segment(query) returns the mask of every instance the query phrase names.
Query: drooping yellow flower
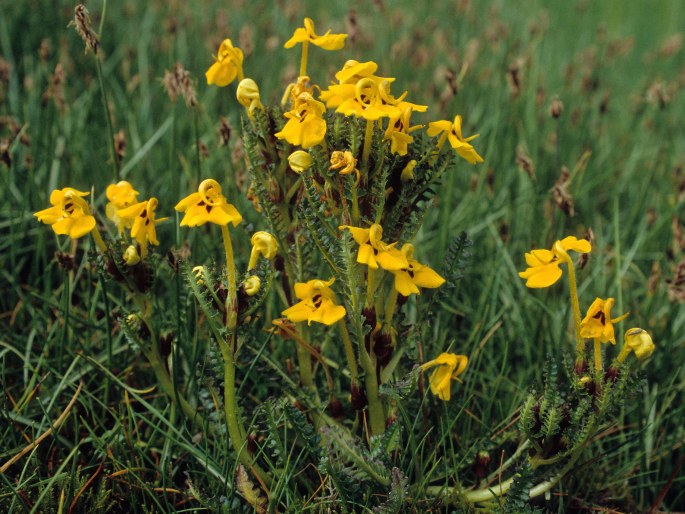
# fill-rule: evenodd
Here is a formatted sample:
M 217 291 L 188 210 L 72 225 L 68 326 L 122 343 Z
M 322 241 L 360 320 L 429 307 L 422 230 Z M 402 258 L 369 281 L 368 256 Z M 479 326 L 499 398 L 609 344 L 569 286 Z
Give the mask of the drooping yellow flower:
M 383 139 L 391 141 L 391 153 L 403 156 L 408 153 L 408 145 L 413 141 L 413 137 L 409 134 L 414 131 L 424 127 L 420 125 L 411 126 L 410 120 L 412 112 L 412 107 L 406 107 L 399 116 L 390 118 L 386 131 Z
M 618 362 L 623 362 L 628 355 L 632 352 L 634 352 L 636 357 L 639 361 L 645 360 L 651 356 L 655 350 L 655 346 L 649 333 L 640 328 L 629 328 L 624 335 L 624 345 L 618 358 Z
M 420 263 L 413 258 L 414 246 L 409 243 L 405 243 L 400 251 L 406 258 L 409 265 L 405 268 L 391 271 L 394 275 L 394 285 L 397 292 L 404 296 L 408 296 L 411 294 L 420 294 L 419 287 L 426 288 L 436 288 L 441 286 L 446 280 L 429 267 Z
M 479 134 L 464 138 L 461 130 L 462 120 L 461 115 L 456 115 L 453 122 L 446 120 L 442 120 L 434 122 L 430 122 L 426 133 L 431 137 L 441 134 L 437 144 L 440 149 L 447 139 L 457 154 L 472 164 L 484 162 L 483 158 L 478 154 L 474 148 L 469 142 L 478 137 Z
M 278 244 L 275 237 L 270 233 L 263 231 L 258 231 L 253 234 L 251 238 L 252 249 L 248 266 L 248 270 L 252 270 L 256 266 L 259 256 L 262 255 L 265 259 L 270 260 L 274 258 L 278 251 Z
M 360 183 L 360 171 L 356 168 L 357 160 L 353 155 L 351 151 L 337 151 L 332 152 L 330 160 L 331 165 L 328 170 L 338 170 L 339 175 L 348 175 L 354 173 L 356 174 L 355 187 Z
M 414 180 L 414 170 L 417 164 L 416 160 L 412 159 L 406 164 L 401 173 L 401 177 L 400 178 L 403 183 L 409 181 Z
M 340 226 L 339 229 L 348 229 L 359 246 L 357 258 L 357 262 L 365 264 L 372 269 L 378 269 L 379 266 L 388 271 L 399 270 L 404 268 L 408 268 L 409 264 L 404 254 L 394 246 L 398 243 L 387 244 L 382 241 L 382 227 L 378 224 L 373 224 L 370 228 L 366 229 L 349 226 Z
M 179 225 L 193 227 L 202 225 L 208 222 L 220 225 L 226 225 L 230 223 L 235 227 L 242 221 L 242 217 L 235 207 L 228 203 L 222 192 L 221 187 L 217 181 L 212 179 L 206 179 L 199 185 L 198 192 L 193 193 L 182 200 L 175 206 L 175 210 L 186 214 Z
M 145 249 L 148 242 L 154 245 L 160 245 L 156 237 L 156 224 L 166 220 L 168 217 L 156 219 L 156 209 L 159 201 L 155 198 L 151 198 L 147 201 L 138 203 L 124 209 L 119 210 L 117 214 L 131 225 L 131 235 L 140 245 L 143 258 L 145 255 Z
M 261 279 L 256 275 L 252 275 L 245 280 L 243 284 L 243 288 L 245 292 L 248 296 L 253 296 L 257 294 L 261 288 Z
M 134 245 L 129 245 L 122 255 L 122 257 L 126 265 L 130 266 L 134 266 L 140 262 L 140 257 L 136 248 Z
M 79 238 L 89 233 L 95 228 L 96 224 L 95 218 L 91 214 L 87 203 L 82 197 L 87 196 L 89 192 L 81 192 L 72 188 L 67 187 L 60 190 L 53 190 L 50 196 L 50 201 L 52 207 L 39 211 L 34 214 L 39 221 L 52 226 L 53 231 L 57 234 L 62 235 L 67 235 L 73 239 Z
M 237 87 L 236 96 L 238 102 L 246 108 L 250 118 L 252 118 L 255 109 L 264 109 L 264 108 L 260 100 L 260 94 L 259 89 L 255 81 L 249 78 L 246 78 L 241 80 Z
M 605 299 L 596 298 L 589 308 L 585 317 L 581 322 L 581 336 L 585 338 L 591 338 L 597 340 L 602 343 L 610 342 L 615 345 L 616 344 L 614 332 L 613 323 L 623 320 L 628 315 L 627 313 L 612 320 L 610 311 L 615 301 L 613 297 Z
M 562 257 L 556 248 L 559 244 L 564 251 L 572 250 L 581 253 L 588 253 L 592 250 L 589 242 L 583 239 L 579 240 L 573 236 L 569 236 L 559 241 L 557 241 L 551 250 L 542 249 L 534 250 L 525 254 L 525 257 L 528 268 L 524 271 L 518 273 L 521 278 L 527 279 L 526 286 L 532 288 L 542 288 L 551 286 L 561 277 L 562 272 L 559 266 L 563 262 Z
M 347 34 L 331 34 L 330 28 L 324 35 L 320 36 L 316 34 L 313 21 L 309 18 L 304 18 L 304 27 L 296 28 L 293 35 L 284 45 L 285 48 L 291 48 L 300 43 L 310 43 L 326 50 L 338 50 L 343 48 Z
M 283 139 L 292 145 L 299 146 L 306 149 L 320 144 L 324 139 L 326 132 L 326 123 L 322 116 L 325 111 L 325 107 L 323 103 L 317 101 L 308 93 L 302 93 L 298 98 L 297 105 L 290 111 L 284 114 L 288 121 L 281 131 L 274 135 L 279 139 Z
M 215 58 L 216 62 L 206 71 L 206 77 L 208 85 L 216 85 L 220 87 L 226 86 L 233 82 L 237 76 L 238 80 L 243 80 L 243 72 L 242 68 L 243 60 L 243 53 L 240 48 L 234 47 L 230 39 L 225 39 L 221 44 L 218 50 L 218 54 Z
M 125 229 L 130 229 L 132 225 L 130 220 L 124 220 L 118 214 L 118 210 L 126 208 L 136 203 L 137 197 L 139 193 L 133 189 L 132 185 L 126 181 L 121 181 L 116 184 L 110 184 L 106 189 L 106 196 L 109 201 L 106 205 L 105 211 L 107 218 L 116 224 L 120 235 L 124 233 Z
M 312 321 L 330 325 L 334 324 L 345 316 L 346 312 L 345 307 L 335 304 L 335 295 L 330 287 L 336 279 L 332 278 L 328 281 L 316 279 L 303 283 L 295 283 L 295 296 L 302 301 L 283 311 L 282 315 L 286 317 L 293 322 L 307 321 L 310 326 Z
M 421 366 L 421 370 L 424 371 L 437 366 L 430 378 L 430 384 L 431 392 L 442 400 L 449 401 L 451 396 L 451 380 L 456 379 L 465 369 L 468 363 L 468 357 L 463 355 L 458 355 L 450 353 L 441 353 L 437 358 L 425 363 Z

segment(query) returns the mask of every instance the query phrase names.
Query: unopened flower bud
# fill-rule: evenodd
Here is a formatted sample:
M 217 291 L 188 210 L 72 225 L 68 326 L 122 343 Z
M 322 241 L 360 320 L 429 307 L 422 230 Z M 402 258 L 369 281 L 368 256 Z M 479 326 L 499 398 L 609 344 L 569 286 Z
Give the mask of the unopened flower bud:
M 265 258 L 269 260 L 273 259 L 276 255 L 278 251 L 278 244 L 274 236 L 267 232 L 263 231 L 258 231 L 251 237 L 252 249 L 250 259 L 248 266 L 248 271 L 254 269 L 257 263 L 258 258 L 260 254 Z
M 290 166 L 293 171 L 299 174 L 307 170 L 312 166 L 313 160 L 311 156 L 307 151 L 299 150 L 294 152 L 288 157 L 288 161 Z
M 259 89 L 255 81 L 249 78 L 244 78 L 238 85 L 236 95 L 238 102 L 242 105 L 247 108 L 250 118 L 253 114 L 254 109 L 258 108 L 263 109 L 263 105 L 261 103 Z
M 401 173 L 401 181 L 404 182 L 414 180 L 414 169 L 418 161 L 411 159 L 403 169 Z
M 650 357 L 654 351 L 655 346 L 650 335 L 644 330 L 640 328 L 629 328 L 624 335 L 624 345 L 618 358 L 618 362 L 623 362 L 630 352 L 634 352 L 637 359 L 640 361 L 644 360 Z
M 255 275 L 248 277 L 243 284 L 243 288 L 245 292 L 248 296 L 253 296 L 257 294 L 260 290 L 261 286 L 261 281 L 259 277 Z
M 122 255 L 123 259 L 127 266 L 134 266 L 140 262 L 140 257 L 135 246 L 133 245 L 129 245 Z
M 201 266 L 196 266 L 192 268 L 192 273 L 194 276 L 198 285 L 203 285 L 204 283 L 205 270 L 204 266 L 199 265 Z

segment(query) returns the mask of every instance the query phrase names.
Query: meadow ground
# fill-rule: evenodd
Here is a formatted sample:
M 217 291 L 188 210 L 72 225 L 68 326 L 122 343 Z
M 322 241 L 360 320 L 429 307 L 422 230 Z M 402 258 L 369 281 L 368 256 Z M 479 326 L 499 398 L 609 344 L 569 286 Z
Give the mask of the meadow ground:
M 620 346 L 624 329 L 641 326 L 651 334 L 657 351 L 642 367 L 642 385 L 601 429 L 567 475 L 547 494 L 531 500 L 533 507 L 555 511 L 655 512 L 685 510 L 685 408 L 682 398 L 685 382 L 685 137 L 682 118 L 685 107 L 685 13 L 678 0 L 653 2 L 589 1 L 440 1 L 428 8 L 405 0 L 324 4 L 319 2 L 116 1 L 86 3 L 102 47 L 96 60 L 71 26 L 75 4 L 63 1 L 3 2 L 0 19 L 0 378 L 0 465 L 5 465 L 28 445 L 31 451 L 0 471 L 0 510 L 11 512 L 93 512 L 253 511 L 244 489 L 235 488 L 236 462 L 223 432 L 202 438 L 158 388 L 148 363 L 116 327 L 117 316 L 127 311 L 128 297 L 99 273 L 86 238 L 76 245 L 36 221 L 33 213 L 48 206 L 51 190 L 68 186 L 93 193 L 96 208 L 104 214 L 104 190 L 118 175 L 159 200 L 158 215 L 172 218 L 158 227 L 160 261 L 189 239 L 193 264 L 221 261 L 221 240 L 179 228 L 173 206 L 205 177 L 216 177 L 245 219 L 234 242 L 238 265 L 244 267 L 250 253 L 247 232 L 266 227 L 246 196 L 248 181 L 240 135 L 242 108 L 235 101 L 235 86 L 207 87 L 204 75 L 220 42 L 228 36 L 245 51 L 244 73 L 258 82 L 264 104 L 275 104 L 298 74 L 299 52 L 282 46 L 306 16 L 349 37 L 343 51 L 311 53 L 309 67 L 313 80 L 325 86 L 346 59 L 377 61 L 380 75 L 396 77 L 393 88 L 430 107 L 414 124 L 463 115 L 465 134 L 481 134 L 473 143 L 486 162 L 473 166 L 460 159 L 445 176 L 414 242 L 418 257 L 439 270 L 451 240 L 464 230 L 472 244 L 459 281 L 436 309 L 421 350 L 429 357 L 450 349 L 471 359 L 449 403 L 419 395 L 399 402 L 403 451 L 393 448 L 388 457 L 408 481 L 400 511 L 439 512 L 468 508 L 429 493 L 454 470 L 474 478 L 474 452 L 487 451 L 491 460 L 487 476 L 516 448 L 516 421 L 528 392 L 541 387 L 546 360 L 574 355 L 573 322 L 565 284 L 531 291 L 518 276 L 530 248 L 550 248 L 557 238 L 593 234 L 589 264 L 578 270 L 578 288 L 584 306 L 597 297 L 615 297 L 614 314 L 631 313 L 615 327 Z M 256 330 L 255 353 L 242 352 L 239 382 L 250 432 L 269 441 L 261 459 L 281 469 L 283 478 L 272 490 L 270 508 L 280 511 L 365 511 L 388 500 L 387 491 L 352 469 L 342 485 L 306 443 L 287 443 L 298 415 L 267 400 L 287 388 L 287 362 L 293 348 Z M 170 266 L 159 271 L 152 300 L 183 313 L 184 327 L 170 311 L 165 330 L 184 334 L 183 371 L 191 377 L 189 388 L 208 406 L 216 404 L 203 386 L 202 369 L 212 365 L 198 311 Z M 162 78 L 178 62 L 188 71 L 198 97 L 196 107 L 169 99 Z M 286 305 L 274 294 L 265 302 L 264 319 L 275 317 Z M 58 420 L 58 428 L 35 443 Z M 268 405 L 252 416 L 254 404 Z

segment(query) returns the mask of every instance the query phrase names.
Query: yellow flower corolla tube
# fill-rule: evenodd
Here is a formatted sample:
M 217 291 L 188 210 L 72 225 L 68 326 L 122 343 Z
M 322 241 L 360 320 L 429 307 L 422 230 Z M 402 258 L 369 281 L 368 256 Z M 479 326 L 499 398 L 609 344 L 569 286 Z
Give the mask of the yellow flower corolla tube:
M 628 355 L 632 352 L 635 353 L 636 358 L 640 361 L 647 359 L 652 355 L 655 349 L 655 346 L 649 333 L 643 329 L 639 328 L 629 328 L 624 335 L 624 345 L 618 358 L 618 362 L 623 362 Z
M 215 57 L 216 61 L 205 73 L 208 85 L 216 85 L 220 87 L 226 86 L 233 82 L 237 76 L 238 80 L 243 80 L 243 72 L 242 68 L 243 60 L 243 53 L 240 48 L 234 47 L 230 39 L 225 39 L 221 44 L 218 50 L 218 55 Z
M 406 258 L 408 262 L 408 267 L 392 271 L 394 275 L 394 286 L 397 292 L 404 296 L 408 296 L 411 294 L 420 294 L 419 287 L 426 288 L 436 288 L 441 286 L 446 280 L 429 267 L 420 263 L 413 258 L 414 246 L 409 243 L 405 243 L 400 251 Z
M 95 218 L 91 214 L 87 203 L 82 197 L 86 196 L 90 193 L 76 190 L 72 188 L 67 187 L 60 190 L 53 190 L 50 196 L 50 201 L 52 207 L 36 212 L 34 215 L 40 222 L 51 225 L 54 232 L 60 235 L 67 235 L 73 239 L 79 238 L 89 233 L 95 228 L 96 224 Z
M 331 153 L 330 161 L 331 165 L 328 170 L 337 170 L 340 175 L 348 175 L 354 173 L 356 174 L 355 187 L 360 183 L 360 172 L 357 168 L 357 159 L 355 159 L 351 151 L 335 151 Z
M 451 396 L 451 380 L 456 379 L 465 369 L 468 363 L 468 357 L 463 355 L 458 355 L 450 353 L 441 353 L 437 358 L 425 363 L 421 366 L 421 370 L 424 371 L 437 366 L 430 378 L 430 384 L 431 392 L 442 400 L 449 401 Z
M 347 34 L 331 34 L 329 29 L 325 34 L 320 36 L 316 34 L 313 21 L 309 18 L 304 18 L 304 27 L 296 28 L 292 36 L 284 45 L 285 48 L 291 48 L 300 43 L 310 43 L 326 50 L 338 50 L 343 48 Z
M 124 233 L 125 229 L 130 229 L 132 225 L 130 221 L 122 219 L 118 214 L 118 210 L 126 208 L 136 203 L 137 201 L 138 192 L 134 190 L 131 184 L 126 181 L 121 181 L 116 184 L 110 184 L 106 189 L 106 196 L 108 200 L 105 210 L 107 218 L 116 224 L 120 235 Z
M 159 245 L 156 235 L 156 230 L 155 225 L 167 219 L 165 218 L 156 219 L 156 210 L 158 203 L 157 198 L 152 198 L 147 201 L 138 203 L 124 209 L 118 210 L 118 215 L 123 219 L 131 223 L 131 236 L 140 244 L 142 256 L 145 256 L 147 242 L 154 245 Z
M 282 315 L 286 317 L 293 322 L 307 321 L 310 326 L 312 321 L 330 325 L 334 324 L 345 316 L 346 312 L 345 307 L 335 304 L 335 295 L 330 287 L 336 279 L 332 278 L 328 281 L 316 279 L 303 283 L 295 283 L 295 296 L 302 301 L 283 311 Z
M 270 260 L 274 258 L 278 251 L 278 244 L 275 237 L 270 233 L 263 231 L 258 231 L 253 234 L 251 238 L 252 249 L 248 266 L 248 270 L 252 270 L 256 266 L 259 255 L 262 255 L 265 259 Z
M 222 192 L 221 187 L 217 181 L 212 179 L 206 179 L 200 185 L 197 192 L 193 193 L 182 200 L 175 206 L 175 210 L 186 213 L 179 225 L 193 227 L 202 225 L 208 222 L 220 225 L 226 225 L 230 223 L 235 227 L 242 221 L 242 217 L 233 205 L 228 203 Z
M 260 100 L 260 94 L 259 89 L 255 81 L 249 78 L 246 78 L 241 80 L 237 87 L 236 96 L 238 102 L 246 108 L 248 112 L 248 116 L 252 117 L 255 109 L 262 109 L 264 108 Z
M 248 277 L 243 284 L 244 292 L 249 296 L 253 296 L 257 294 L 260 290 L 261 286 L 261 280 L 257 275 L 253 275 Z
M 579 240 L 573 236 L 569 236 L 556 242 L 552 250 L 540 249 L 524 254 L 528 268 L 524 271 L 518 273 L 521 278 L 527 279 L 526 286 L 532 288 L 542 288 L 551 286 L 561 277 L 562 272 L 559 266 L 564 260 L 557 246 L 559 244 L 564 251 L 572 250 L 581 253 L 588 253 L 592 250 L 589 242 L 583 239 Z
M 372 269 L 378 269 L 379 266 L 384 269 L 389 271 L 398 270 L 409 267 L 409 263 L 403 253 L 394 246 L 398 243 L 387 244 L 382 241 L 382 227 L 378 224 L 374 224 L 368 229 L 359 228 L 350 226 L 340 226 L 339 229 L 348 229 L 359 246 L 357 262 L 365 264 Z
M 430 122 L 426 133 L 431 137 L 441 134 L 437 144 L 440 149 L 447 139 L 457 154 L 472 164 L 480 163 L 484 162 L 483 158 L 478 154 L 474 148 L 469 142 L 479 136 L 479 134 L 464 138 L 462 134 L 462 119 L 460 115 L 456 115 L 453 122 L 446 120 L 442 120 L 434 122 Z
M 124 252 L 122 257 L 126 265 L 133 266 L 139 263 L 141 259 L 135 246 L 130 244 Z
M 299 174 L 303 173 L 310 168 L 313 162 L 312 156 L 308 152 L 301 150 L 299 150 L 294 152 L 289 155 L 288 160 L 290 167 L 293 171 Z
M 297 105 L 290 111 L 284 114 L 288 121 L 281 131 L 274 135 L 279 139 L 283 139 L 295 146 L 300 146 L 305 149 L 319 145 L 324 139 L 326 132 L 326 123 L 322 116 L 325 111 L 325 105 L 317 101 L 308 93 L 302 93 L 298 98 Z
M 592 338 L 602 343 L 607 343 L 616 344 L 613 323 L 620 321 L 629 315 L 627 313 L 612 320 L 610 312 L 615 301 L 613 297 L 605 299 L 596 298 L 589 308 L 585 317 L 581 322 L 581 336 L 585 338 Z

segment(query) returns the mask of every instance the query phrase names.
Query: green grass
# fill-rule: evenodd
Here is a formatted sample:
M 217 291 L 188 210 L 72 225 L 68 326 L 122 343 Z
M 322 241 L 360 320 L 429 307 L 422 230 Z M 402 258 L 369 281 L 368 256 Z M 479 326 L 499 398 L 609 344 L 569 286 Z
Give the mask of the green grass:
M 668 282 L 684 255 L 685 137 L 682 126 L 685 49 L 668 55 L 661 47 L 685 25 L 685 13 L 677 1 L 630 3 L 609 0 L 598 2 L 470 2 L 444 2 L 423 13 L 416 2 L 355 3 L 360 35 L 340 52 L 313 52 L 309 67 L 316 82 L 326 85 L 346 59 L 376 60 L 381 74 L 396 77 L 397 90 L 409 89 L 411 100 L 431 106 L 415 123 L 464 116 L 465 134 L 481 133 L 474 145 L 487 161 L 476 168 L 461 162 L 447 175 L 437 200 L 415 242 L 417 256 L 439 270 L 449 240 L 463 230 L 473 242 L 472 257 L 458 286 L 445 300 L 422 344 L 426 360 L 449 348 L 470 356 L 469 367 L 449 404 L 414 394 L 398 404 L 404 451 L 393 453 L 393 463 L 410 479 L 416 512 L 449 510 L 421 494 L 430 485 L 449 483 L 450 470 L 469 465 L 473 450 L 490 451 L 490 473 L 513 452 L 515 441 L 500 441 L 499 430 L 512 421 L 530 388 L 540 388 L 545 359 L 573 351 L 573 336 L 565 284 L 542 290 L 528 290 L 516 273 L 525 268 L 523 253 L 569 234 L 580 237 L 591 227 L 595 239 L 590 264 L 578 273 L 581 301 L 586 307 L 596 296 L 617 298 L 616 313 L 631 312 L 616 333 L 637 325 L 650 331 L 658 349 L 644 368 L 644 386 L 578 461 L 576 469 L 536 505 L 557 512 L 609 509 L 626 512 L 685 510 L 684 450 L 685 310 L 668 296 Z M 71 243 L 35 221 L 32 213 L 46 207 L 52 188 L 94 189 L 98 212 L 104 212 L 104 189 L 116 177 L 95 63 L 72 28 L 73 3 L 45 1 L 5 3 L 0 21 L 0 55 L 10 67 L 9 80 L 0 84 L 0 140 L 8 140 L 11 165 L 0 164 L 0 385 L 0 466 L 47 430 L 62 413 L 82 381 L 83 389 L 59 428 L 0 476 L 0 507 L 11 512 L 90 512 L 97 508 L 129 512 L 165 512 L 224 508 L 225 512 L 253 511 L 235 491 L 235 457 L 223 431 L 201 439 L 199 426 L 188 423 L 158 388 L 146 360 L 110 325 L 130 302 L 114 283 L 102 281 L 87 254 L 90 242 L 79 240 L 73 271 L 63 271 L 53 255 L 71 251 Z M 172 217 L 158 228 L 160 259 L 188 238 L 194 263 L 222 261 L 218 230 L 178 230 L 173 206 L 199 177 L 217 177 L 246 220 L 258 230 L 264 223 L 245 197 L 244 165 L 237 151 L 241 110 L 233 98 L 235 87 L 206 87 L 203 75 L 221 39 L 252 38 L 253 50 L 245 59 L 245 72 L 259 83 L 264 103 L 276 103 L 299 65 L 299 53 L 281 47 L 305 15 L 314 18 L 319 30 L 345 31 L 346 6 L 324 9 L 317 3 L 135 2 L 109 2 L 102 26 L 103 76 L 115 133 L 122 129 L 128 142 L 120 173 L 145 196 L 159 197 L 159 215 Z M 324 511 L 337 508 L 349 485 L 320 480 L 326 467 L 306 444 L 295 444 L 287 409 L 271 396 L 297 394 L 297 377 L 286 373 L 284 359 L 295 356 L 293 348 L 255 328 L 252 343 L 240 353 L 240 385 L 245 418 L 257 435 L 269 439 L 266 460 L 282 470 L 271 492 L 279 511 Z M 196 323 L 202 317 L 170 269 L 161 265 L 155 293 L 163 309 L 159 325 L 180 337 L 178 377 L 187 377 L 191 392 L 220 390 L 219 358 Z M 160 79 L 178 60 L 192 74 L 200 104 L 194 111 L 168 99 Z M 551 191 L 563 164 L 570 169 L 576 217 L 570 218 L 554 206 Z M 44 95 L 58 62 L 64 68 L 64 109 Z M 246 228 L 239 227 L 233 240 L 240 265 L 245 266 L 250 251 Z M 229 147 L 220 147 L 216 128 L 223 115 L 233 128 Z M 373 496 L 348 492 L 354 512 L 375 505 Z M 457 96 L 447 95 L 446 69 L 459 76 Z M 553 120 L 547 108 L 557 96 L 564 104 L 562 116 Z M 521 151 L 534 163 L 533 177 L 516 164 Z M 285 306 L 274 296 L 264 319 L 276 316 Z M 15 118 L 30 145 L 9 129 L 7 117 Z M 101 2 L 88 3 L 95 26 L 100 25 Z M 506 78 L 516 66 L 520 89 L 515 95 Z M 38 52 L 43 41 L 51 49 L 43 59 Z M 212 396 L 204 396 L 203 406 L 213 409 Z M 208 152 L 198 152 L 197 138 Z M 478 48 L 468 67 L 463 63 Z

